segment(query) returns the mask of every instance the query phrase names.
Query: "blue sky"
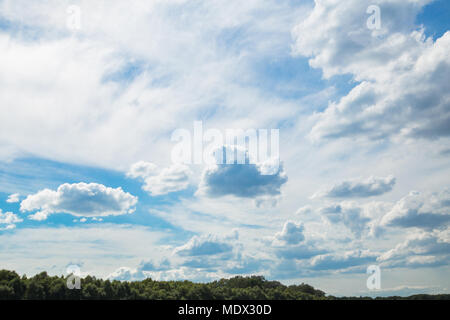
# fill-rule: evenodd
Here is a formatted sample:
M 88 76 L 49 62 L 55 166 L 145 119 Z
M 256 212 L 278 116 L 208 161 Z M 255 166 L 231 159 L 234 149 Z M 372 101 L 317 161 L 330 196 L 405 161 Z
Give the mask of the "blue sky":
M 79 264 L 84 274 L 132 281 L 144 278 L 207 281 L 236 275 L 259 274 L 288 283 L 307 282 L 327 292 L 339 295 L 360 294 L 377 295 L 448 292 L 450 285 L 450 192 L 449 188 L 450 60 L 449 4 L 446 0 L 394 1 L 229 1 L 130 1 L 44 1 L 0 0 L 0 230 L 0 267 L 31 275 L 44 270 L 52 274 L 64 274 L 68 265 Z M 194 121 L 203 121 L 204 130 L 214 129 L 225 134 L 227 129 L 279 129 L 280 166 L 268 176 L 265 171 L 274 163 L 261 161 L 243 165 L 174 164 L 172 133 L 181 128 L 194 133 Z M 380 265 L 383 288 L 370 292 L 366 286 L 368 265 Z M 380 7 L 380 28 L 368 28 L 366 10 L 371 4 Z M 66 11 L 72 5 L 80 10 L 79 25 L 72 11 Z

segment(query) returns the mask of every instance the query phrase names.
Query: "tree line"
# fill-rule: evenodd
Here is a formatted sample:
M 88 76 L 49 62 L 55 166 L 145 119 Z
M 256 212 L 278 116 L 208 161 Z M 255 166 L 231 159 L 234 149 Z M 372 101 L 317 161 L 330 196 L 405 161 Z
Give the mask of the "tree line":
M 140 300 L 269 300 L 310 300 L 339 299 L 332 296 L 327 296 L 323 291 L 318 290 L 307 284 L 293 285 L 286 286 L 277 281 L 269 281 L 261 276 L 255 276 L 245 277 L 239 276 L 229 279 L 223 279 L 207 283 L 196 283 L 189 281 L 156 281 L 149 278 L 141 281 L 130 281 L 104 280 L 89 276 L 81 279 L 81 289 L 69 289 L 67 285 L 67 276 L 49 276 L 45 271 L 32 277 L 20 276 L 15 271 L 0 270 L 0 300 Z M 408 298 L 429 299 L 450 299 L 450 295 L 438 295 L 434 296 L 422 295 L 416 295 Z M 404 298 L 394 297 L 400 299 Z

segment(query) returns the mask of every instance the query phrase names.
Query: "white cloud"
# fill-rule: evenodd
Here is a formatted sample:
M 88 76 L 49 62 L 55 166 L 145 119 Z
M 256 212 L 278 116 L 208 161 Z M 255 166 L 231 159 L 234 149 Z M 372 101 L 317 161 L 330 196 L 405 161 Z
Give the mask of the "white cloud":
M 220 237 L 216 235 L 208 234 L 197 236 L 192 237 L 186 244 L 178 247 L 174 249 L 174 254 L 177 254 L 181 256 L 201 256 L 218 255 L 226 253 L 230 253 L 233 249 L 234 243 L 238 238 L 238 234 L 237 229 L 230 234 L 224 237 Z
M 143 271 L 160 271 L 169 270 L 171 267 L 171 262 L 166 258 L 165 258 L 160 261 L 156 262 L 153 260 L 149 259 L 141 261 L 139 265 L 138 270 Z
M 305 240 L 304 231 L 304 227 L 301 223 L 297 223 L 292 221 L 287 221 L 284 225 L 282 231 L 275 234 L 275 238 L 280 241 L 284 242 L 291 245 L 295 244 L 299 244 L 299 243 L 304 241 Z
M 376 0 L 382 7 L 382 31 L 369 31 L 366 27 L 366 7 L 373 2 L 363 0 L 317 1 L 310 18 L 304 19 L 300 8 L 288 1 L 225 0 L 213 1 L 128 1 L 79 1 L 83 11 L 83 26 L 78 34 L 70 34 L 66 29 L 66 1 L 51 0 L 31 3 L 23 0 L 0 1 L 0 11 L 11 29 L 0 29 L 1 70 L 0 85 L 0 105 L 10 106 L 0 110 L 0 158 L 10 160 L 25 154 L 78 164 L 88 164 L 125 171 L 139 159 L 151 159 L 156 163 L 168 163 L 171 149 L 170 134 L 175 128 L 190 128 L 200 116 L 210 128 L 270 128 L 282 125 L 281 150 L 290 181 L 280 177 L 264 182 L 258 168 L 258 184 L 252 185 L 252 179 L 237 185 L 238 177 L 248 177 L 252 170 L 229 175 L 231 182 L 205 185 L 217 198 L 192 198 L 152 210 L 152 214 L 186 230 L 201 234 L 206 231 L 218 234 L 242 225 L 246 252 L 223 262 L 215 257 L 222 255 L 185 256 L 173 255 L 168 270 L 152 270 L 153 279 L 196 279 L 217 278 L 229 272 L 262 268 L 262 272 L 271 274 L 286 261 L 296 263 L 298 270 L 286 263 L 291 279 L 303 276 L 303 270 L 311 270 L 311 257 L 326 255 L 315 260 L 318 273 L 368 262 L 357 254 L 341 257 L 350 247 L 391 248 L 404 234 L 397 230 L 371 242 L 363 236 L 381 229 L 378 212 L 390 212 L 390 205 L 381 206 L 374 217 L 366 204 L 341 205 L 343 213 L 328 217 L 337 223 L 324 224 L 317 210 L 305 207 L 298 212 L 308 232 L 303 242 L 278 247 L 256 244 L 257 239 L 273 237 L 296 209 L 308 201 L 307 196 L 336 178 L 366 175 L 368 170 L 379 176 L 393 171 L 401 182 L 387 197 L 402 195 L 412 187 L 434 190 L 446 183 L 446 159 L 429 159 L 443 145 L 434 142 L 412 147 L 408 144 L 387 146 L 380 144 L 365 154 L 367 144 L 333 142 L 322 148 L 309 144 L 304 137 L 307 131 L 315 139 L 355 136 L 377 139 L 399 134 L 410 137 L 442 137 L 447 134 L 448 96 L 448 34 L 435 42 L 423 39 L 420 31 L 413 32 L 415 15 L 427 1 Z M 19 244 L 19 250 L 0 251 L 1 259 L 9 269 L 46 269 L 71 259 L 88 257 L 90 269 L 103 269 L 103 276 L 122 266 L 138 266 L 119 270 L 116 276 L 125 278 L 140 277 L 139 261 L 155 261 L 154 252 L 165 246 L 148 238 L 148 233 L 114 227 L 110 230 L 70 228 L 14 231 L 10 238 L 0 235 L 4 248 Z M 336 88 L 329 88 L 303 99 L 279 97 L 275 91 L 259 85 L 269 78 L 283 88 L 286 84 L 273 73 L 291 76 L 304 61 L 285 57 L 289 47 L 289 32 L 294 21 L 306 21 L 294 31 L 296 52 L 311 58 L 312 66 L 323 69 L 325 77 L 347 73 L 361 83 L 343 99 L 336 101 Z M 187 180 L 182 171 L 167 169 L 163 175 L 152 164 L 141 162 L 128 172 L 131 178 L 154 178 L 146 189 L 150 194 L 162 194 L 183 189 Z M 3 190 L 30 193 L 14 187 L 11 179 L 5 179 Z M 226 178 L 227 171 L 221 168 L 209 172 L 213 178 Z M 433 254 L 414 257 L 417 263 L 432 263 Z M 36 208 L 35 219 L 46 219 L 48 212 L 44 208 Z M 241 197 L 252 197 L 260 207 L 252 208 Z M 331 99 L 327 111 L 310 116 L 311 110 L 320 110 Z M 290 80 L 286 85 L 300 88 L 306 84 Z M 283 200 L 278 210 L 272 208 L 282 192 Z M 310 240 L 311 233 L 323 238 L 323 242 Z M 347 239 L 349 230 L 361 239 Z M 33 31 L 31 37 L 25 32 L 16 32 L 14 28 Z M 219 236 L 216 242 L 234 245 Z M 171 256 L 172 246 L 163 256 Z M 310 79 L 300 72 L 298 78 Z M 186 252 L 197 250 L 193 244 Z
M 213 127 L 231 127 L 240 118 L 239 127 L 264 128 L 291 113 L 299 105 L 275 96 L 269 96 L 259 85 L 259 75 L 255 67 L 255 61 L 285 53 L 289 43 L 289 31 L 293 21 L 302 15 L 302 8 L 293 6 L 289 3 L 272 0 L 267 2 L 230 0 L 195 2 L 174 0 L 146 2 L 132 0 L 126 5 L 118 0 L 94 2 L 84 0 L 79 2 L 83 18 L 81 31 L 73 35 L 66 27 L 68 1 L 45 1 L 31 5 L 22 0 L 12 1 L 7 0 L 0 3 L 0 11 L 12 28 L 0 30 L 1 69 L 4 76 L 0 80 L 0 104 L 10 106 L 0 110 L 0 134 L 3 138 L 0 148 L 8 151 L 8 158 L 28 154 L 64 162 L 89 164 L 126 171 L 131 164 L 141 159 L 151 159 L 158 163 L 168 162 L 170 158 L 170 133 L 177 128 L 190 126 L 202 114 L 210 114 L 209 124 Z M 32 30 L 33 36 L 19 30 Z M 255 110 L 255 104 L 266 112 Z
M 319 255 L 311 259 L 311 268 L 317 271 L 322 270 L 344 270 L 350 268 L 368 264 L 376 261 L 377 254 L 369 251 L 370 250 L 355 250 L 353 251 L 348 251 L 343 253 L 335 254 L 329 254 Z
M 382 296 L 385 297 L 402 296 L 407 297 L 412 295 L 425 294 L 441 294 L 447 290 L 440 286 L 424 286 L 402 285 L 397 287 L 389 288 L 381 288 L 375 291 L 365 291 L 360 293 L 359 296 L 371 296 L 378 297 Z
M 15 224 L 19 222 L 20 222 L 24 221 L 15 214 L 11 212 L 5 212 L 4 214 L 0 208 L 0 225 L 7 225 L 3 228 L 0 228 L 0 230 L 3 229 L 13 229 L 17 226 Z
M 378 196 L 391 191 L 394 186 L 396 182 L 396 178 L 392 176 L 384 177 L 376 177 L 372 176 L 367 179 L 356 179 L 343 181 L 332 186 L 327 189 L 317 192 L 311 197 L 314 198 L 327 197 L 332 198 L 363 198 L 367 197 Z
M 188 166 L 180 164 L 174 164 L 167 168 L 158 171 L 156 164 L 142 161 L 132 165 L 127 175 L 133 178 L 142 178 L 145 182 L 142 188 L 144 190 L 155 196 L 162 195 L 183 190 L 189 186 L 189 180 L 192 173 Z
M 300 260 L 309 259 L 315 256 L 326 253 L 328 251 L 318 247 L 318 241 L 311 239 L 307 239 L 305 235 L 305 228 L 303 224 L 290 221 L 286 221 L 283 226 L 282 231 L 276 233 L 271 244 L 275 254 L 278 257 L 287 260 L 293 260 L 291 259 Z
M 45 189 L 29 196 L 21 202 L 20 209 L 23 212 L 41 210 L 30 216 L 31 219 L 38 220 L 45 220 L 49 214 L 56 213 L 68 213 L 76 216 L 87 217 L 117 215 L 129 214 L 135 211 L 134 207 L 138 201 L 137 197 L 125 192 L 120 188 L 113 189 L 100 184 L 92 183 L 79 183 L 75 184 L 64 184 L 58 187 L 57 191 Z
M 308 215 L 312 213 L 313 211 L 312 207 L 309 205 L 305 206 L 304 206 L 298 209 L 295 213 L 296 215 L 300 215 L 300 216 L 304 215 Z
M 343 3 L 336 0 L 317 0 L 313 9 L 308 16 L 293 29 L 292 34 L 295 41 L 294 53 L 305 55 L 311 58 L 310 63 L 313 67 L 323 69 L 325 77 L 330 77 L 334 75 L 347 73 L 354 74 L 359 81 L 362 77 L 372 79 L 387 69 L 395 67 L 394 65 L 400 57 L 408 58 L 410 54 L 416 57 L 421 51 L 423 47 L 409 33 L 416 28 L 414 21 L 417 14 L 430 0 L 409 1 L 397 0 L 382 0 L 376 1 L 381 10 L 382 17 L 381 30 L 373 30 L 368 28 L 366 23 L 369 16 L 366 12 L 368 7 L 374 3 L 369 0 L 350 0 Z M 362 64 L 366 68 L 361 68 Z
M 383 226 L 393 226 L 406 228 L 411 227 L 426 229 L 445 228 L 450 222 L 450 190 L 445 190 L 437 193 L 427 193 L 423 194 L 418 192 L 411 192 L 396 203 L 392 209 L 384 216 L 381 222 Z
M 106 278 L 111 280 L 128 281 L 135 281 L 142 280 L 146 278 L 144 274 L 138 270 L 127 267 L 121 267 L 116 270 L 107 276 Z
M 447 77 L 450 72 L 450 31 L 435 41 L 430 38 L 425 38 L 423 30 L 419 30 L 414 24 L 416 14 L 431 0 L 415 1 L 378 1 L 382 14 L 382 30 L 369 30 L 366 25 L 366 9 L 372 2 L 368 0 L 355 0 L 340 2 L 333 0 L 315 1 L 315 7 L 306 20 L 296 26 L 293 31 L 295 41 L 294 52 L 309 57 L 311 66 L 322 69 L 325 77 L 341 74 L 352 74 L 355 80 L 361 82 L 347 95 L 339 101 L 331 103 L 325 111 L 314 115 L 316 122 L 310 134 L 313 140 L 347 137 L 361 137 L 371 139 L 382 139 L 390 137 L 418 137 L 432 139 L 450 136 L 450 118 L 449 108 L 450 98 L 450 82 Z
M 141 280 L 144 278 L 150 278 L 157 281 L 181 281 L 188 280 L 196 282 L 208 282 L 222 278 L 228 276 L 224 273 L 219 271 L 212 271 L 186 267 L 181 266 L 181 267 L 160 271 L 156 271 L 142 272 L 138 270 L 130 268 L 124 267 L 121 268 L 114 273 L 110 275 L 111 279 L 119 279 L 121 278 L 131 280 Z M 118 278 L 114 278 L 115 275 Z
M 16 203 L 20 201 L 20 194 L 16 193 L 9 195 L 7 200 L 5 201 L 8 203 Z
M 400 243 L 390 250 L 381 255 L 378 259 L 379 262 L 388 267 L 418 267 L 437 266 L 448 265 L 450 262 L 450 228 L 445 229 L 447 230 L 428 232 L 420 232 L 409 235 L 405 241 Z
M 281 200 L 281 195 L 274 195 L 276 196 L 270 195 L 267 195 L 263 196 L 259 196 L 254 199 L 254 203 L 257 208 L 274 208 L 278 205 Z
M 83 263 L 81 272 L 98 277 L 105 277 L 118 268 L 125 265 L 136 265 L 144 259 L 153 259 L 158 260 L 170 255 L 171 251 L 160 245 L 162 239 L 172 234 L 169 230 L 157 231 L 141 226 L 106 224 L 84 224 L 73 227 L 61 227 L 17 228 L 9 233 L 0 233 L 0 241 L 2 248 L 0 252 L 0 260 L 4 262 L 2 268 L 16 271 L 21 274 L 25 273 L 29 275 L 44 271 L 57 275 L 65 274 L 67 265 L 74 261 Z M 135 245 L 138 243 L 146 245 Z
M 341 223 L 347 227 L 357 238 L 361 238 L 363 235 L 378 236 L 384 231 L 382 228 L 380 221 L 387 210 L 393 206 L 391 204 L 382 202 L 372 202 L 364 204 L 359 204 L 352 201 L 345 201 L 337 204 L 327 205 L 319 209 L 320 214 L 328 221 L 332 224 L 336 224 Z
M 230 233 L 221 236 L 209 234 L 193 237 L 183 246 L 177 247 L 173 250 L 173 254 L 170 259 L 166 258 L 158 261 L 154 259 L 148 259 L 142 260 L 136 268 L 123 267 L 118 269 L 108 277 L 114 279 L 131 280 L 142 279 L 146 277 L 161 280 L 181 280 L 204 281 L 216 280 L 219 278 L 228 278 L 234 275 L 254 274 L 263 270 L 270 266 L 270 260 L 244 253 L 242 244 L 235 242 L 239 239 L 239 234 L 237 228 Z
M 155 175 L 157 172 L 157 167 L 155 164 L 148 162 L 141 161 L 132 165 L 129 170 L 127 174 L 127 176 L 131 177 L 132 178 L 146 178 Z
M 203 171 L 197 194 L 215 198 L 229 195 L 244 198 L 255 198 L 257 206 L 267 202 L 277 205 L 277 198 L 281 193 L 281 187 L 289 180 L 287 175 L 278 159 L 271 158 L 261 162 L 257 162 L 253 159 L 254 155 L 245 152 L 243 148 L 235 146 L 225 146 L 238 154 L 242 154 L 242 159 L 245 159 L 245 164 L 215 164 L 207 166 Z

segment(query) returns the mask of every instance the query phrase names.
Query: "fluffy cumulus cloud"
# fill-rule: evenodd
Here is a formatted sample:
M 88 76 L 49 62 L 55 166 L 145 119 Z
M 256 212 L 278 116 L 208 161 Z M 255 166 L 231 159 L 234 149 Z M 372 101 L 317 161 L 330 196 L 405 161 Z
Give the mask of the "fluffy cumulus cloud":
M 344 225 L 358 238 L 362 236 L 363 232 L 369 229 L 371 220 L 367 210 L 363 207 L 353 202 L 342 202 L 344 203 L 330 205 L 320 208 L 319 211 L 326 220 L 332 224 L 336 224 L 341 223 Z
M 365 270 L 366 266 L 375 262 L 387 268 L 449 266 L 449 191 L 432 194 L 412 193 L 395 203 L 384 202 L 395 187 L 404 195 L 413 188 L 440 190 L 445 183 L 450 129 L 450 31 L 432 40 L 415 23 L 416 16 L 430 0 L 345 0 L 286 1 L 228 0 L 206 1 L 170 0 L 145 2 L 138 0 L 78 1 L 83 16 L 81 29 L 74 33 L 66 27 L 68 1 L 0 0 L 0 105 L 9 107 L 0 109 L 0 162 L 28 155 L 64 163 L 125 171 L 130 179 L 139 179 L 148 195 L 159 196 L 179 192 L 187 197 L 160 202 L 149 198 L 153 219 L 162 219 L 177 227 L 198 234 L 190 239 L 166 229 L 160 234 L 145 228 L 80 222 L 101 221 L 103 216 L 133 213 L 138 199 L 124 190 L 93 183 L 64 184 L 53 190 L 45 189 L 44 179 L 38 179 L 39 187 L 18 188 L 8 181 L 0 182 L 3 192 L 20 192 L 25 198 L 12 194 L 6 202 L 20 202 L 20 210 L 36 220 L 45 220 L 50 214 L 65 213 L 74 215 L 64 227 L 22 229 L 21 216 L 0 210 L 0 230 L 18 228 L 0 235 L 5 250 L 0 250 L 0 258 L 9 268 L 32 273 L 39 268 L 65 265 L 72 259 L 87 260 L 86 270 L 118 280 L 138 280 L 147 277 L 163 280 L 185 279 L 206 281 L 237 274 L 263 274 L 292 281 L 304 277 Z M 205 128 L 280 128 L 282 159 L 236 164 L 215 164 L 200 168 L 180 164 L 156 166 L 168 162 L 174 145 L 169 138 L 177 128 L 190 128 L 195 120 L 205 120 Z M 367 7 L 374 4 L 381 8 L 381 29 L 367 28 Z M 319 189 L 310 189 L 327 174 L 336 184 L 317 192 L 309 207 L 307 197 Z M 0 172 L 12 171 L 20 183 L 26 164 L 15 170 L 1 164 Z M 360 179 L 342 181 L 335 178 L 365 171 L 372 169 Z M 350 137 L 363 148 L 347 152 L 354 144 L 329 140 Z M 60 171 L 54 170 L 42 178 L 57 179 Z M 223 235 L 234 227 L 241 228 L 240 234 Z M 399 186 L 389 172 L 394 172 L 403 183 Z M 407 152 L 419 149 L 422 155 L 418 158 Z M 195 197 L 191 195 L 194 183 L 199 186 Z M 428 149 L 438 157 L 428 159 Z M 43 256 L 51 258 L 42 266 Z M 381 201 L 368 202 L 378 195 Z M 379 171 L 381 176 L 367 177 Z
M 368 28 L 366 21 L 370 16 L 365 12 L 374 1 L 364 0 L 339 1 L 335 0 L 316 0 L 314 8 L 309 17 L 295 27 L 292 34 L 295 40 L 294 50 L 296 54 L 310 57 L 310 65 L 323 71 L 325 77 L 341 74 L 351 74 L 359 84 L 337 102 L 332 102 L 325 111 L 314 115 L 316 123 L 310 134 L 313 140 L 347 137 L 362 137 L 372 139 L 383 139 L 387 137 L 418 137 L 430 139 L 445 137 L 450 135 L 450 55 L 450 32 L 435 40 L 425 37 L 424 31 L 414 25 L 416 14 L 432 0 L 410 1 L 396 0 L 398 1 L 384 0 L 376 1 L 381 11 L 382 19 L 380 29 Z
M 409 235 L 407 239 L 390 250 L 381 255 L 377 260 L 383 265 L 389 267 L 427 267 L 448 265 L 450 262 L 450 229 L 448 228 L 445 230 L 438 230 L 431 232 L 420 232 L 416 234 Z
M 331 252 L 324 251 L 304 259 L 288 259 L 284 258 L 274 262 L 274 267 L 271 271 L 272 275 L 279 278 L 314 277 L 333 274 L 344 273 L 365 273 L 368 264 L 375 263 L 379 253 L 368 250 L 358 250 Z
M 139 161 L 131 166 L 127 174 L 127 176 L 128 176 L 132 178 L 144 178 L 150 177 L 157 174 L 158 170 L 158 169 L 157 165 L 152 163 L 143 161 Z
M 160 271 L 155 271 L 143 272 L 133 268 L 126 267 L 122 267 L 118 269 L 107 277 L 112 280 L 122 280 L 127 281 L 142 280 L 146 278 L 150 278 L 157 281 L 173 281 L 188 280 L 196 282 L 209 282 L 225 276 L 225 274 L 220 272 L 215 271 L 201 270 L 193 268 L 186 267 L 180 266 L 182 267 L 173 268 L 168 270 Z
M 405 228 L 412 227 L 426 229 L 445 228 L 450 222 L 450 191 L 448 189 L 437 193 L 426 193 L 412 192 L 397 202 L 394 206 L 383 218 L 381 222 L 384 226 L 392 226 Z
M 192 173 L 188 166 L 180 164 L 174 164 L 167 168 L 160 170 L 158 168 L 155 164 L 141 161 L 132 165 L 127 174 L 129 177 L 136 178 L 140 178 L 144 180 L 144 184 L 142 189 L 154 196 L 162 195 L 183 190 L 189 186 L 189 178 Z
M 294 213 L 297 215 L 301 215 L 299 216 L 305 215 L 309 215 L 313 212 L 313 208 L 309 205 L 301 207 Z
M 392 176 L 384 177 L 376 177 L 372 176 L 367 179 L 359 179 L 349 180 L 343 181 L 332 186 L 324 190 L 316 192 L 312 197 L 313 198 L 327 197 L 332 198 L 362 198 L 381 195 L 388 192 L 392 190 L 396 182 L 396 178 Z
M 282 230 L 283 231 L 276 233 L 275 238 L 280 241 L 284 242 L 288 244 L 297 244 L 305 240 L 304 231 L 304 226 L 300 223 L 296 223 L 291 221 L 287 221 L 284 225 Z
M 238 238 L 238 232 L 236 229 L 232 234 L 224 237 L 220 237 L 216 235 L 208 234 L 197 236 L 192 237 L 187 243 L 174 249 L 174 253 L 181 256 L 190 256 L 188 257 L 203 256 L 218 255 L 226 253 L 230 253 L 233 249 L 233 244 Z
M 242 157 L 245 159 L 245 164 L 214 164 L 206 167 L 203 173 L 197 194 L 212 197 L 218 197 L 230 195 L 243 198 L 261 198 L 263 202 L 267 202 L 269 198 L 278 197 L 281 193 L 281 187 L 286 183 L 288 179 L 287 175 L 278 159 L 271 158 L 265 161 L 259 162 L 250 159 L 250 156 L 246 155 Z M 235 152 L 239 152 L 238 147 Z
M 96 183 L 77 183 L 75 184 L 64 184 L 59 186 L 57 190 L 45 189 L 29 196 L 21 202 L 20 207 L 21 212 L 39 211 L 34 214 L 29 216 L 32 220 L 45 220 L 49 214 L 56 213 L 67 213 L 75 216 L 92 217 L 128 214 L 134 212 L 138 198 L 124 191 L 120 188 L 112 188 Z
M 311 262 L 311 268 L 317 271 L 324 270 L 343 270 L 368 264 L 376 261 L 378 255 L 374 253 L 367 250 L 355 250 L 342 253 L 334 254 L 329 254 L 319 255 L 313 258 Z
M 16 193 L 14 194 L 9 195 L 6 201 L 8 203 L 16 203 L 20 202 L 20 194 Z
M 272 262 L 271 260 L 258 258 L 249 255 L 245 255 L 240 252 L 238 252 L 233 260 L 227 262 L 224 266 L 223 271 L 229 274 L 234 275 L 239 274 L 237 275 L 249 274 L 253 275 L 269 268 Z
M 197 277 L 201 275 L 204 276 L 208 273 L 215 272 L 223 277 L 227 277 L 237 274 L 252 274 L 268 267 L 270 260 L 266 258 L 256 257 L 245 250 L 243 243 L 239 242 L 239 233 L 236 228 L 230 233 L 222 236 L 207 234 L 199 236 L 195 236 L 184 245 L 174 249 L 173 253 L 181 260 L 176 263 L 172 263 L 170 269 L 162 270 L 156 270 L 161 274 L 173 272 L 174 270 L 188 268 L 188 270 L 196 270 L 198 274 Z
M 4 214 L 0 208 L 0 230 L 5 229 L 13 229 L 17 226 L 15 224 L 24 221 L 20 218 L 15 214 L 11 212 L 5 212 Z
M 103 223 L 86 225 L 60 226 L 56 227 L 52 225 L 48 226 L 43 224 L 38 227 L 26 227 L 21 224 L 12 232 L 0 232 L 0 241 L 2 248 L 0 252 L 0 260 L 5 262 L 3 268 L 16 271 L 21 274 L 33 275 L 45 270 L 54 275 L 66 274 L 67 266 L 75 264 L 81 266 L 81 273 L 103 278 L 119 267 L 126 266 L 133 266 L 145 257 L 149 257 L 149 252 L 154 260 L 159 261 L 165 252 L 170 256 L 170 251 L 165 251 L 160 244 L 162 239 L 166 238 L 171 231 L 158 231 L 153 228 L 127 224 Z M 147 245 L 135 245 L 143 242 Z

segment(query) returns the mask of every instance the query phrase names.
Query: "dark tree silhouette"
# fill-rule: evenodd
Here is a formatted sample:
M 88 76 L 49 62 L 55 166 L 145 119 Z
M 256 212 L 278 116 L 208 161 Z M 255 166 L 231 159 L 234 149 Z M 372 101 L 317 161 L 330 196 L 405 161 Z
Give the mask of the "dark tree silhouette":
M 229 279 L 223 279 L 207 283 L 195 283 L 188 281 L 155 281 L 149 278 L 144 280 L 131 282 L 103 280 L 88 276 L 81 280 L 81 290 L 67 289 L 67 277 L 49 276 L 45 271 L 30 278 L 20 277 L 15 271 L 0 270 L 0 300 L 20 299 L 43 300 L 133 300 L 141 299 L 162 300 L 285 300 L 362 299 L 371 299 L 367 297 L 352 297 L 338 298 L 331 296 L 326 296 L 324 292 L 316 289 L 307 284 L 286 286 L 276 281 L 269 281 L 260 276 L 243 277 L 239 276 Z M 425 295 L 421 294 L 405 298 L 400 297 L 378 298 L 376 299 L 450 299 L 450 295 Z

